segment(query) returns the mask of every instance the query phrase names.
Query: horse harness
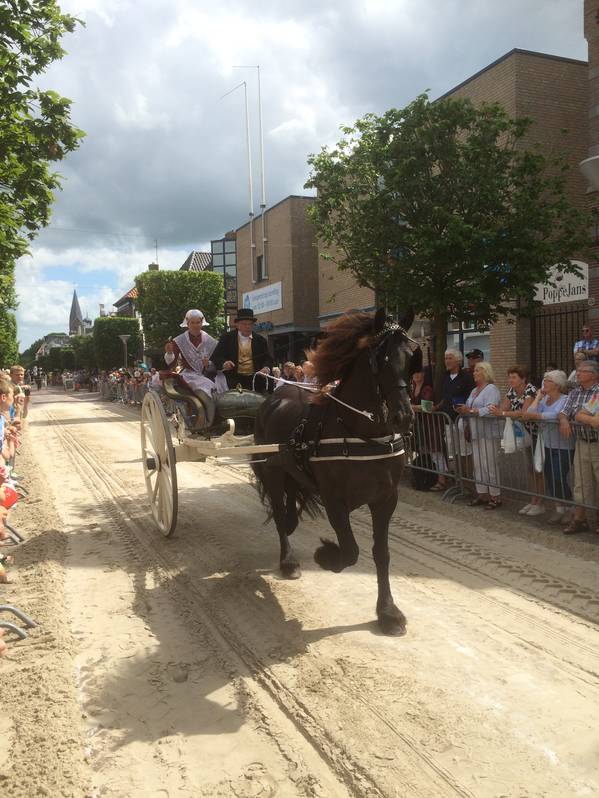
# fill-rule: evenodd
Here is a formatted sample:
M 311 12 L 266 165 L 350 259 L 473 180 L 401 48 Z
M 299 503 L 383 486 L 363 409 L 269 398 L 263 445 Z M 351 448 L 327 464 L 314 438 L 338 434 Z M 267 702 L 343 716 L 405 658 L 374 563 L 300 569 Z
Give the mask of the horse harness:
M 310 463 L 332 461 L 367 461 L 391 458 L 405 454 L 404 438 L 401 434 L 395 433 L 381 437 L 365 437 L 353 435 L 343 420 L 337 416 L 336 421 L 345 434 L 340 437 L 322 438 L 324 419 L 327 409 L 311 404 L 308 409 L 308 413 L 293 430 L 287 445 L 293 455 L 296 467 L 301 471 L 310 473 Z M 371 373 L 374 378 L 377 406 L 375 414 L 359 411 L 339 400 L 331 393 L 329 397 L 374 421 L 388 422 L 388 405 L 382 394 L 380 383 L 378 378 L 379 372 L 378 354 L 381 347 L 388 344 L 391 334 L 400 331 L 406 333 L 397 323 L 388 322 L 375 340 L 375 346 L 370 346 L 368 354 Z M 385 347 L 385 361 L 388 361 L 388 351 Z M 402 379 L 399 387 L 408 387 Z M 310 434 L 310 428 L 314 428 L 314 433 Z

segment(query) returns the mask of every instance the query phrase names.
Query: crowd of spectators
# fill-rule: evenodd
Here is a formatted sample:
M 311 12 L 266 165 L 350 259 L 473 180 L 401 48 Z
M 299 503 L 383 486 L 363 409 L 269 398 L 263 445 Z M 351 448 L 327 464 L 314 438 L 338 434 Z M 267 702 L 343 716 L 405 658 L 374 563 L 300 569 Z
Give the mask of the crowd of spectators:
M 11 539 L 7 527 L 9 512 L 19 498 L 18 476 L 15 470 L 15 458 L 20 449 L 22 424 L 27 416 L 30 398 L 30 387 L 25 382 L 25 369 L 19 365 L 14 365 L 7 371 L 0 371 L 0 586 L 10 583 L 9 570 L 14 558 L 6 552 L 5 546 Z M 0 629 L 0 656 L 6 651 L 6 644 L 3 638 L 3 629 Z
M 470 505 L 492 510 L 502 505 L 502 488 L 514 487 L 514 475 L 519 472 L 518 490 L 530 499 L 518 512 L 527 516 L 545 516 L 550 524 L 562 524 L 565 535 L 588 530 L 587 509 L 599 507 L 599 340 L 592 338 L 590 327 L 584 326 L 582 338 L 573 347 L 574 368 L 569 376 L 554 364 L 548 364 L 542 379 L 535 386 L 524 366 L 517 364 L 507 370 L 508 390 L 502 397 L 491 365 L 477 348 L 467 353 L 468 366 L 464 367 L 462 353 L 450 348 L 445 354 L 446 373 L 438 396 L 434 391 L 431 371 L 426 369 L 414 375 L 412 383 L 412 403 L 416 412 L 414 466 L 425 474 L 417 479 L 417 487 L 444 492 L 458 471 L 464 482 L 474 487 Z

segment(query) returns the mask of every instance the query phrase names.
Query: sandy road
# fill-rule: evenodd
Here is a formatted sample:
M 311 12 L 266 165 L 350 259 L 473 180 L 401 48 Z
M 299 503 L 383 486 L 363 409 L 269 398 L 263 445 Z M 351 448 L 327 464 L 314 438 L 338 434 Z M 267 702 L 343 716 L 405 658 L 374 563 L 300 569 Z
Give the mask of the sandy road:
M 398 509 L 392 530 L 392 589 L 409 622 L 406 638 L 381 637 L 373 621 L 376 590 L 367 515 L 355 513 L 355 527 L 362 552 L 358 566 L 340 575 L 323 572 L 311 560 L 320 535 L 329 533 L 323 520 L 304 522 L 295 542 L 305 570 L 300 582 L 281 581 L 276 572 L 278 543 L 244 471 L 209 463 L 179 465 L 180 508 L 177 535 L 166 541 L 153 529 L 139 465 L 139 411 L 100 403 L 92 397 L 48 394 L 37 398 L 29 425 L 31 468 L 36 468 L 39 513 L 55 512 L 58 544 L 52 550 L 31 542 L 27 567 L 38 569 L 44 552 L 60 572 L 56 579 L 25 591 L 22 599 L 66 608 L 51 640 L 41 628 L 8 664 L 15 684 L 22 684 L 32 659 L 60 649 L 51 678 L 65 673 L 60 712 L 48 716 L 48 729 L 37 744 L 49 750 L 68 722 L 70 734 L 63 767 L 27 777 L 19 756 L 5 742 L 27 734 L 37 715 L 33 710 L 7 724 L 0 748 L 0 777 L 4 773 L 9 795 L 32 795 L 31 784 L 68 796 L 459 796 L 532 798 L 599 795 L 599 729 L 596 721 L 599 695 L 599 585 L 596 544 L 522 531 L 507 512 L 490 518 L 477 511 L 445 506 L 434 498 L 421 508 L 410 494 Z

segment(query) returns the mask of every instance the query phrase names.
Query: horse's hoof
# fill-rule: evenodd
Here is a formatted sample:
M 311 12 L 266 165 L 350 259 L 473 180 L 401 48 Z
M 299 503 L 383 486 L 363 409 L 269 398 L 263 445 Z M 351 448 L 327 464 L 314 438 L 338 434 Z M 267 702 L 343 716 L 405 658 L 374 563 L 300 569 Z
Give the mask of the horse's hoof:
M 406 634 L 407 628 L 407 620 L 403 614 L 399 609 L 395 608 L 394 610 L 380 615 L 378 617 L 379 626 L 383 634 L 391 636 L 402 636 Z
M 344 567 L 341 556 L 341 552 L 337 544 L 327 539 L 321 538 L 322 546 L 316 549 L 314 557 L 315 562 L 322 568 L 336 573 L 340 573 Z
M 301 576 L 301 569 L 299 564 L 295 563 L 281 563 L 280 567 L 281 575 L 286 579 L 294 580 L 295 579 L 299 579 Z

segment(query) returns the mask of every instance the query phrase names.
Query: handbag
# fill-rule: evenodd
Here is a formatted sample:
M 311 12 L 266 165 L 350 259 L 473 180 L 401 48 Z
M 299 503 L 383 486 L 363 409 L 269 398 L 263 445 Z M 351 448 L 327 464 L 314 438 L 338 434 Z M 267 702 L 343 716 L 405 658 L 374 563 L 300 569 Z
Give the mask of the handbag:
M 472 441 L 472 435 L 470 423 L 468 419 L 463 419 L 463 426 L 464 440 L 469 443 L 473 442 Z
M 544 469 L 545 454 L 544 451 L 544 443 L 543 438 L 541 432 L 539 432 L 534 452 L 534 468 L 537 473 L 542 473 Z
M 513 423 L 513 429 L 515 440 L 516 450 L 521 451 L 532 446 L 532 437 L 528 431 L 522 423 L 522 422 L 517 421 Z
M 514 425 L 512 419 L 508 417 L 506 418 L 503 435 L 501 442 L 501 449 L 506 454 L 513 454 L 516 450 L 516 441 L 514 431 Z

